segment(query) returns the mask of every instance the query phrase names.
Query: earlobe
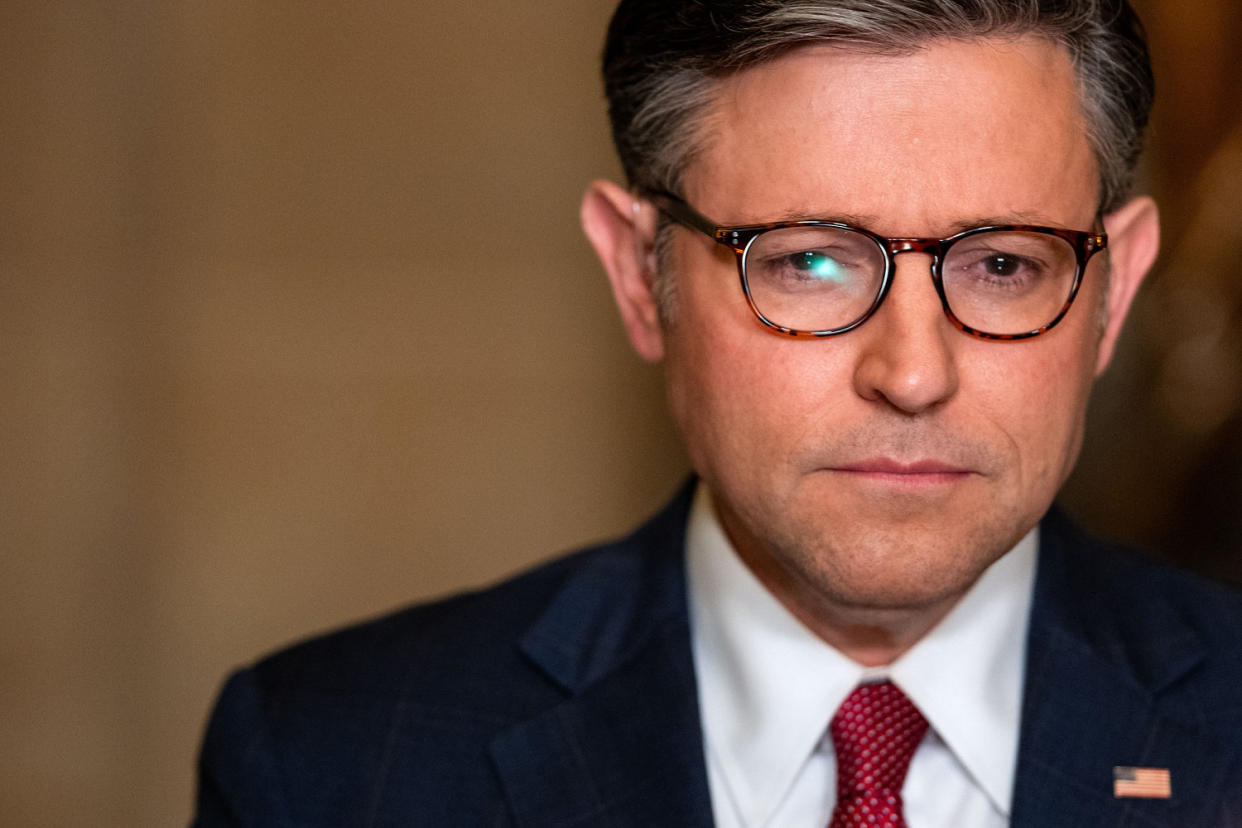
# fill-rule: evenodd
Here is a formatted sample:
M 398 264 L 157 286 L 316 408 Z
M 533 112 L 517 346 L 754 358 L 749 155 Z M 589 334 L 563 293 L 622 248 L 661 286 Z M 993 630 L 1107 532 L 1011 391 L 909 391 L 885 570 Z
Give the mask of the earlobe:
M 1151 197 L 1143 196 L 1134 199 L 1104 218 L 1105 229 L 1109 237 L 1108 251 L 1110 270 L 1107 303 L 1107 317 L 1097 355 L 1096 376 L 1102 374 L 1110 362 L 1125 319 L 1140 285 L 1155 261 L 1159 248 L 1159 221 L 1157 208 Z
M 645 360 L 655 362 L 663 358 L 663 336 L 653 284 L 655 275 L 653 250 L 655 226 L 654 208 L 637 200 L 634 195 L 612 182 L 598 180 L 590 186 L 584 196 L 580 212 L 583 228 L 608 274 L 614 298 L 633 348 Z

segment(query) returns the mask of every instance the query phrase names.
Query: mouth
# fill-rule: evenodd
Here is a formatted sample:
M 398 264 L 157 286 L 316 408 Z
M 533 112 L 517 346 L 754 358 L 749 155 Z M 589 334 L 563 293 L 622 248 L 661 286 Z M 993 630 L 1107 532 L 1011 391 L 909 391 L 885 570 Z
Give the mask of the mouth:
M 977 474 L 975 470 L 935 459 L 923 459 L 911 462 L 904 462 L 886 457 L 877 457 L 831 467 L 830 471 L 848 475 L 857 479 L 902 486 L 926 486 L 943 485 L 961 482 Z

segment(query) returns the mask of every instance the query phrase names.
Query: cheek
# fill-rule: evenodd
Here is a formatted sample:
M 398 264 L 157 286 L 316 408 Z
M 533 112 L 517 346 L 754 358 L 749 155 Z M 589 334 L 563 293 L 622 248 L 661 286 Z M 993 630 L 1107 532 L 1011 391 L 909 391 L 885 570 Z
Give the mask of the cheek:
M 677 315 L 665 330 L 666 355 L 665 374 L 670 408 L 696 466 L 701 469 L 737 436 L 750 430 L 747 421 L 761 407 L 765 391 L 758 386 L 757 357 L 748 346 L 751 313 L 725 262 L 685 261 L 693 255 L 682 246 L 675 260 L 677 284 Z
M 759 371 L 761 357 L 745 347 L 745 338 L 719 331 L 716 335 L 702 336 L 695 333 L 692 319 L 682 319 L 677 322 L 678 331 L 673 337 L 666 364 L 667 393 L 674 419 L 683 435 L 692 459 L 702 470 L 734 457 L 744 460 L 753 452 L 746 435 L 778 435 L 773 402 L 780 399 L 781 388 L 769 382 L 777 370 Z
M 1042 342 L 1037 340 L 1027 343 L 984 343 L 997 359 L 988 361 L 989 370 L 977 378 L 980 399 L 987 399 L 987 417 L 1007 439 L 1016 457 L 1015 469 L 1024 486 L 1036 491 L 1056 491 L 1069 473 L 1077 457 L 1082 438 L 1087 403 L 1093 378 L 1094 348 L 1084 347 L 1086 341 L 1069 330 L 1060 338 L 1055 330 Z
M 756 478 L 785 466 L 800 445 L 812 438 L 832 399 L 840 399 L 840 379 L 828 375 L 834 362 L 822 353 L 824 343 L 786 340 L 768 333 L 755 321 L 747 307 L 744 312 L 681 316 L 670 333 L 666 367 L 667 392 L 672 412 L 695 466 L 704 472 Z M 708 336 L 698 334 L 702 330 L 714 331 Z

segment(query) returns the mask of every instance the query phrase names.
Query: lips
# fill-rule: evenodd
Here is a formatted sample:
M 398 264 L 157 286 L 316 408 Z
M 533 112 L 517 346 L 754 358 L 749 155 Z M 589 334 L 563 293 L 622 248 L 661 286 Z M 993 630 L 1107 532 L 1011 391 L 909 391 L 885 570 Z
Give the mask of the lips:
M 889 458 L 873 458 L 837 467 L 838 471 L 850 472 L 863 474 L 910 476 L 947 475 L 963 475 L 972 473 L 971 469 L 940 461 L 928 459 L 905 463 Z
M 843 475 L 848 479 L 905 491 L 939 489 L 972 479 L 978 472 L 973 469 L 953 463 L 935 459 L 922 459 L 909 462 L 884 457 L 869 459 L 832 466 L 830 470 Z

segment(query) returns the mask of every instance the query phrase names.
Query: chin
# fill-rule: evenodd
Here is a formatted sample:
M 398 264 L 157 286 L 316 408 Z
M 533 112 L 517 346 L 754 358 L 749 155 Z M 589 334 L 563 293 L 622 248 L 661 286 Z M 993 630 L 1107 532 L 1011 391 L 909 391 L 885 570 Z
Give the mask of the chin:
M 880 577 L 874 574 L 870 578 L 856 580 L 847 578 L 834 579 L 828 586 L 825 597 L 840 607 L 861 610 L 892 611 L 911 611 L 924 610 L 955 601 L 966 593 L 986 567 L 974 572 L 960 573 L 960 577 L 943 577 L 934 581 L 922 578 L 904 580 Z
M 890 610 L 917 610 L 955 600 L 968 591 L 987 568 L 1009 550 L 1025 531 L 1002 531 L 997 527 L 965 533 L 879 530 L 868 532 L 852 531 L 836 532 L 832 542 L 815 542 L 787 550 L 782 557 L 813 590 L 841 606 Z

